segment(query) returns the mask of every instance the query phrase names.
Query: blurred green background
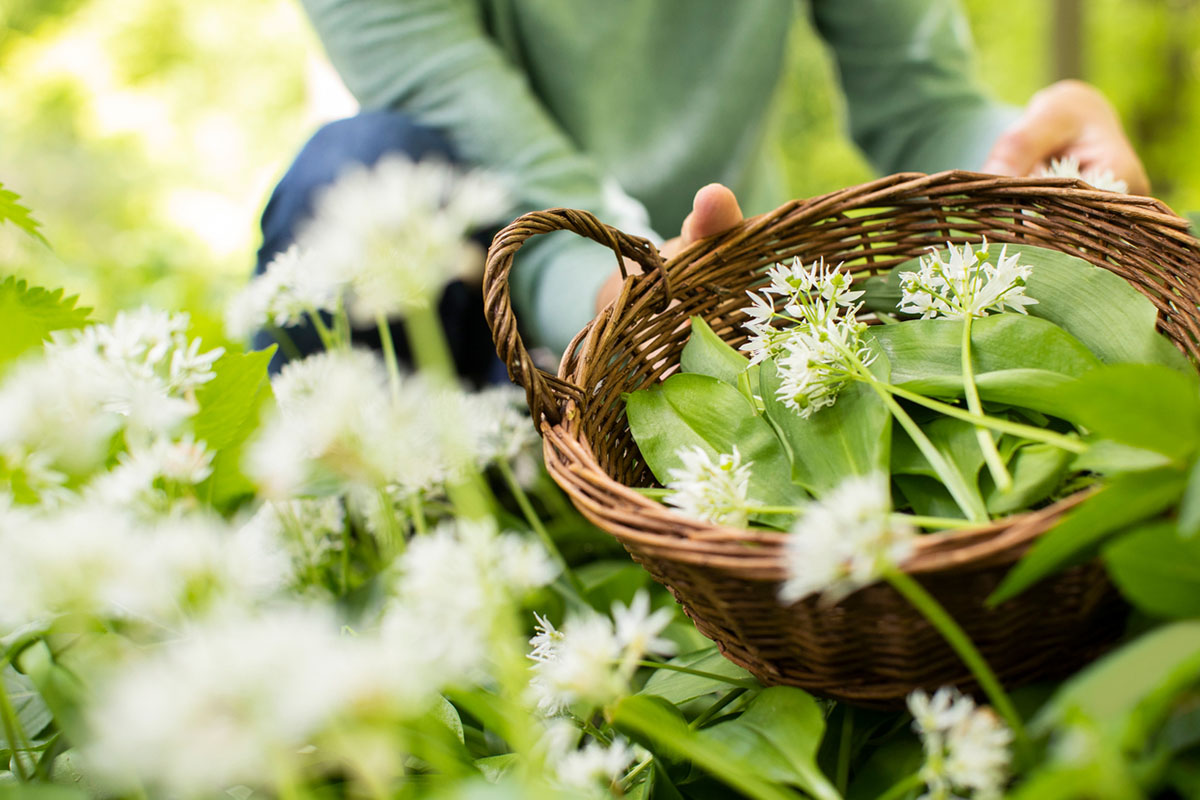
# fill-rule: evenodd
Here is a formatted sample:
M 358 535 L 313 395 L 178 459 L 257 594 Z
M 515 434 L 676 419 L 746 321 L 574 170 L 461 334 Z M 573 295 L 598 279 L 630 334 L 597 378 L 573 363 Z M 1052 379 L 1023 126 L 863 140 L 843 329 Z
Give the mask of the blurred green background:
M 43 224 L 53 251 L 17 235 L 11 225 L 0 230 L 0 272 L 15 272 L 42 284 L 66 286 L 106 320 L 117 308 L 143 304 L 191 311 L 198 333 L 217 341 L 224 302 L 246 279 L 257 243 L 257 219 L 271 186 L 319 123 L 353 112 L 353 105 L 325 63 L 319 47 L 295 0 L 3 0 L 0 17 L 0 182 L 21 194 Z M 1080 77 L 1099 86 L 1116 105 L 1150 173 L 1156 194 L 1179 212 L 1200 208 L 1200 161 L 1193 157 L 1200 137 L 1200 0 L 963 0 L 978 45 L 980 81 L 998 98 L 1021 106 L 1035 90 L 1060 77 Z M 815 195 L 870 178 L 871 172 L 842 134 L 841 110 L 827 58 L 810 30 L 796 30 L 789 81 L 818 69 L 827 79 L 817 91 L 786 92 L 782 110 L 791 185 L 796 196 Z

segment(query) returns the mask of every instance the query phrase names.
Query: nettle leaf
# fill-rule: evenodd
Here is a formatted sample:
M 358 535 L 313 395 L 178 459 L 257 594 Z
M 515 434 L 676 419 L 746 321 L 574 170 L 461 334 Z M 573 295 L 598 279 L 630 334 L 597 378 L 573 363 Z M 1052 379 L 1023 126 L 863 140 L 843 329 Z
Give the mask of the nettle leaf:
M 0 182 L 0 222 L 9 222 L 43 243 L 48 244 L 47 240 L 39 230 L 40 222 L 33 218 L 29 209 L 19 203 L 20 198 L 18 194 L 7 189 Z
M 752 462 L 749 496 L 763 505 L 784 506 L 803 504 L 806 498 L 804 491 L 790 480 L 791 469 L 784 447 L 766 420 L 761 417 L 737 389 L 716 378 L 695 374 L 676 374 L 652 388 L 632 393 L 627 399 L 626 410 L 631 432 L 647 464 L 657 479 L 665 485 L 670 480 L 670 470 L 683 466 L 677 454 L 684 447 L 699 446 L 712 455 L 731 453 L 736 445 L 744 463 Z
M 1159 522 L 1135 529 L 1104 548 L 1103 556 L 1110 575 L 1124 596 L 1140 609 L 1156 616 L 1174 618 L 1200 617 L 1200 538 L 1182 538 L 1172 522 Z
M 981 387 L 988 382 L 984 376 L 991 372 L 1017 370 L 1040 370 L 1070 377 L 1080 377 L 1102 364 L 1084 344 L 1057 325 L 1034 317 L 1012 314 L 1003 314 L 973 320 L 971 342 L 974 370 Z M 867 335 L 874 338 L 891 363 L 891 382 L 906 388 L 916 388 L 923 381 L 961 387 L 963 322 L 959 320 L 909 320 L 901 325 L 871 326 Z
M 0 337 L 0 368 L 46 341 L 51 333 L 58 330 L 76 329 L 87 326 L 91 308 L 76 306 L 78 296 L 63 297 L 63 289 L 52 291 L 37 287 L 29 287 L 26 282 L 10 276 L 0 284 L 0 318 L 4 326 L 4 335 Z
M 1200 678 L 1200 621 L 1174 622 L 1157 628 L 1104 657 L 1066 681 L 1031 723 L 1031 732 L 1040 735 L 1058 726 L 1082 718 L 1087 720 L 1118 746 L 1140 751 L 1149 735 L 1154 732 L 1178 695 L 1194 686 Z
M 854 382 L 844 387 L 833 406 L 822 408 L 807 419 L 802 418 L 776 397 L 781 381 L 777 367 L 771 359 L 760 364 L 760 389 L 766 416 L 788 446 L 792 479 L 816 496 L 825 494 L 851 475 L 865 475 L 886 470 L 890 453 L 892 416 L 882 399 L 866 383 Z M 885 382 L 888 378 L 888 360 L 880 355 L 871 366 L 872 373 Z
M 1035 583 L 1090 552 L 1116 531 L 1161 513 L 1177 503 L 1185 483 L 1185 474 L 1174 467 L 1117 475 L 1105 486 L 1064 517 L 1061 522 L 1038 539 L 1029 552 L 1005 577 L 1001 584 L 988 600 L 989 604 L 995 605 L 1016 596 Z
M 700 650 L 673 658 L 666 663 L 729 678 L 729 682 L 707 677 L 664 669 L 655 670 L 638 693 L 659 697 L 678 706 L 712 693 L 729 691 L 739 683 L 755 680 L 751 674 L 723 656 L 715 644 Z
M 735 719 L 714 725 L 701 731 L 701 737 L 719 744 L 745 761 L 754 765 L 758 774 L 771 780 L 797 786 L 816 798 L 832 800 L 841 796 L 816 765 L 816 758 L 825 730 L 824 714 L 814 699 L 802 690 L 792 687 L 778 686 L 763 690 L 748 704 L 745 712 Z
M 701 374 L 716 378 L 736 387 L 738 383 L 738 377 L 749 368 L 749 360 L 735 349 L 723 341 L 701 317 L 691 317 L 691 334 L 681 354 L 681 370 L 686 373 Z

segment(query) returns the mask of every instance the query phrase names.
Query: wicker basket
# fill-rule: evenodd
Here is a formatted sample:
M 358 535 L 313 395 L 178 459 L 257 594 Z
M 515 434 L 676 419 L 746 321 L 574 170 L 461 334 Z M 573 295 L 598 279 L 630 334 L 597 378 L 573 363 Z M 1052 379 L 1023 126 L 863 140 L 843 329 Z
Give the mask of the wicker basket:
M 763 284 L 765 267 L 787 257 L 842 263 L 856 275 L 889 268 L 948 240 L 1026 243 L 1067 251 L 1124 277 L 1153 301 L 1160 311 L 1160 329 L 1194 360 L 1200 360 L 1200 244 L 1188 234 L 1187 223 L 1154 199 L 1100 192 L 1070 179 L 1012 179 L 962 172 L 900 174 L 782 207 L 693 246 L 664 265 L 652 244 L 607 227 L 585 212 L 558 209 L 524 215 L 498 234 L 489 253 L 485 283 L 486 311 L 498 349 L 513 379 L 523 385 L 543 437 L 547 468 L 585 516 L 616 537 L 656 580 L 668 587 L 703 634 L 718 643 L 723 653 L 767 684 L 790 684 L 857 705 L 891 707 L 913 689 L 951 684 L 974 689 L 969 672 L 930 625 L 886 583 L 870 586 L 829 607 L 811 598 L 786 607 L 776 597 L 784 573 L 784 533 L 730 529 L 686 518 L 628 488 L 655 484 L 627 428 L 622 394 L 652 385 L 676 370 L 691 315 L 701 315 L 728 343 L 741 344 L 746 290 Z M 1050 507 L 972 529 L 921 536 L 915 554 L 904 565 L 960 622 L 1007 686 L 1064 675 L 1097 655 L 1121 633 L 1126 610 L 1097 561 L 1068 569 L 994 609 L 983 601 L 1034 540 L 1080 499 L 1074 496 Z M 529 237 L 559 229 L 572 230 L 644 265 L 646 273 L 626 279 L 620 297 L 579 334 L 554 377 L 536 368 L 520 338 L 511 308 L 508 279 L 515 253 Z

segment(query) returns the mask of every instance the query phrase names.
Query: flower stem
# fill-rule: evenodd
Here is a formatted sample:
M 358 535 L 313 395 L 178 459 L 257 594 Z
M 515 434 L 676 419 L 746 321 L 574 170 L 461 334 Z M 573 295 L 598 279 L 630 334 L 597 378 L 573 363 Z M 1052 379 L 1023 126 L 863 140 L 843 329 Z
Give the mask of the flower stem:
M 748 689 L 760 688 L 760 684 L 755 681 L 744 679 L 739 679 L 668 663 L 645 660 L 640 660 L 634 663 L 639 666 L 678 672 L 705 678 Z
M 0 681 L 0 718 L 6 739 L 13 754 L 12 762 L 16 776 L 20 782 L 28 782 L 32 776 L 27 775 L 25 761 L 18 753 L 27 753 L 29 744 L 3 683 Z M 0 677 L 9 665 L 9 659 L 5 658 L 0 661 Z
M 962 362 L 962 372 L 964 392 L 968 408 L 973 413 L 983 417 L 983 411 L 974 376 L 971 354 L 971 332 L 973 316 L 968 313 L 963 317 Z M 1008 492 L 1012 487 L 1013 481 L 998 451 L 991 432 L 977 423 L 975 429 L 976 438 L 997 488 L 1001 492 Z
M 840 794 L 845 795 L 848 784 L 853 734 L 853 707 L 844 704 L 839 741 L 839 745 L 835 776 L 835 786 Z
M 924 785 L 924 781 L 919 772 L 911 775 L 899 781 L 878 797 L 877 800 L 899 800 Z
M 950 417 L 973 423 L 998 432 L 1011 434 L 1055 446 L 1073 453 L 1087 452 L 1088 446 L 1079 440 L 1040 428 L 994 417 L 976 414 L 957 406 L 941 402 L 915 392 L 893 385 L 881 382 L 880 385 L 892 394 Z
M 694 729 L 698 729 L 708 722 L 729 705 L 743 695 L 748 690 L 740 687 L 731 690 L 723 695 L 694 719 L 688 726 Z
M 279 345 L 285 356 L 290 360 L 296 361 L 301 360 L 303 356 L 286 329 L 272 323 L 269 323 L 263 327 Z
M 541 541 L 543 545 L 562 571 L 564 577 L 577 596 L 578 601 L 586 604 L 586 589 L 582 582 L 570 567 L 542 522 L 508 462 L 502 458 L 496 461 L 497 466 L 529 525 Z
M 453 384 L 456 372 L 453 360 L 437 315 L 429 305 L 411 308 L 406 317 L 406 324 L 409 334 L 409 340 L 417 365 L 436 382 L 445 385 Z
M 903 514 L 897 513 L 890 516 L 894 522 L 905 523 L 921 528 L 940 529 L 963 529 L 977 527 L 979 523 L 965 519 Z
M 934 470 L 968 520 L 975 522 L 988 522 L 987 511 L 977 494 L 971 491 L 961 473 L 932 443 L 916 423 L 898 403 L 885 385 L 864 369 L 863 373 L 869 377 L 869 383 L 887 406 L 894 417 L 905 430 Z
M 891 586 L 921 613 L 938 631 L 967 666 L 995 708 L 1010 726 L 1018 745 L 1027 756 L 1030 752 L 1031 744 L 1021 718 L 992 670 L 964 631 L 933 596 L 912 577 L 895 567 L 888 565 L 882 575 Z
M 398 361 L 387 315 L 379 311 L 376 315 L 376 324 L 380 338 L 381 345 L 386 366 L 393 400 L 398 401 L 400 396 L 400 386 L 401 382 Z
M 423 536 L 428 533 L 428 528 L 423 504 L 419 492 L 414 491 L 409 498 L 409 512 L 412 519 L 415 535 Z
M 315 308 L 310 307 L 307 312 L 309 318 L 312 322 L 325 350 L 328 352 L 338 349 L 338 343 L 337 338 L 325 323 L 319 311 Z

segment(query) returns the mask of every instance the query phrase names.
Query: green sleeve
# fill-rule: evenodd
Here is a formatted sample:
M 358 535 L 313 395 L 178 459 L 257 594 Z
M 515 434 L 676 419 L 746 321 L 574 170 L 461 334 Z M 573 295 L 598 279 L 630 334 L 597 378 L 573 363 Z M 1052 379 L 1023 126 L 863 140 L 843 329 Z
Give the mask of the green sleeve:
M 531 91 L 527 80 L 485 31 L 478 4 L 470 0 L 302 0 L 335 68 L 364 108 L 397 108 L 446 133 L 464 163 L 505 175 L 515 197 L 513 214 L 560 205 L 590 210 L 614 226 L 635 234 L 651 235 L 644 207 L 624 193 L 566 136 Z M 595 293 L 616 264 L 612 252 L 567 233 L 536 239 L 519 253 L 513 279 L 513 295 L 519 318 L 533 344 L 541 344 L 561 352 L 573 334 L 593 316 Z
M 968 26 L 956 0 L 812 0 L 816 29 L 831 47 L 847 101 L 851 135 L 876 169 L 883 173 L 912 170 L 930 173 L 952 168 L 979 169 L 996 138 L 1019 114 L 1017 109 L 992 102 L 977 85 L 972 74 L 972 46 Z

